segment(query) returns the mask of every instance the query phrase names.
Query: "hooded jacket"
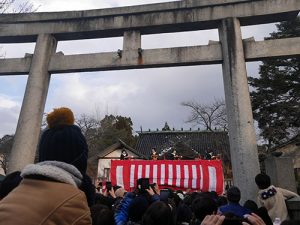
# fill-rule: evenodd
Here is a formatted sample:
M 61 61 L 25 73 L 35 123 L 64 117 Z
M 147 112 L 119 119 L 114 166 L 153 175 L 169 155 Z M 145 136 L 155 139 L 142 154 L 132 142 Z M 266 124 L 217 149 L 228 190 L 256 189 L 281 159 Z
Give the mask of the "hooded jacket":
M 265 189 L 259 190 L 258 195 L 258 202 L 268 210 L 268 213 L 273 222 L 276 217 L 278 217 L 283 221 L 287 219 L 288 219 L 288 213 L 285 201 L 286 199 L 298 196 L 297 194 L 288 190 L 276 187 L 272 185 Z
M 0 225 L 54 225 L 92 225 L 90 212 L 85 195 L 78 187 L 80 186 L 82 177 L 81 173 L 73 166 L 66 163 L 54 161 L 46 161 L 36 164 L 31 164 L 25 167 L 21 174 L 24 179 L 17 188 L 14 189 L 10 194 L 0 201 Z

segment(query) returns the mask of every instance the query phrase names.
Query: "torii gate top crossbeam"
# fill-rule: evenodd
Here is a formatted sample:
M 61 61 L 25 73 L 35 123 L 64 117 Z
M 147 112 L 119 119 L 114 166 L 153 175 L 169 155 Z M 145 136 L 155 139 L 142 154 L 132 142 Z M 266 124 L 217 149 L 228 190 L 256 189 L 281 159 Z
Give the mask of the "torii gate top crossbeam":
M 204 1 L 182 1 L 129 7 L 125 7 L 113 9 L 51 13 L 32 13 L 24 15 L 0 15 L 0 42 L 4 43 L 35 42 L 38 34 L 46 33 L 53 34 L 57 40 L 69 40 L 123 36 L 124 31 L 133 30 L 139 30 L 141 34 L 148 34 L 187 31 L 218 28 L 221 20 L 231 17 L 238 18 L 242 26 L 282 21 L 297 16 L 300 9 L 300 0 L 215 0 L 208 5 L 208 0 Z

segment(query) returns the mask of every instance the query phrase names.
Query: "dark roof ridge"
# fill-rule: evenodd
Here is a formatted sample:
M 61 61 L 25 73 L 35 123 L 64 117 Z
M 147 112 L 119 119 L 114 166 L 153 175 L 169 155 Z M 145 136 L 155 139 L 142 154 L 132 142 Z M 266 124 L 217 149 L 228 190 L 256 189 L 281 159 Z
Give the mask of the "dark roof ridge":
M 122 140 L 118 138 L 118 141 L 115 143 L 109 146 L 105 149 L 99 153 L 97 154 L 97 158 L 101 158 L 104 157 L 114 151 L 115 151 L 115 147 L 116 148 L 123 146 L 135 154 L 142 158 L 147 158 L 144 154 L 136 150 L 128 145 Z
M 270 150 L 271 152 L 275 151 L 280 148 L 285 146 L 294 142 L 297 144 L 299 140 L 299 144 L 300 142 L 300 134 L 297 134 L 288 140 L 278 145 L 271 148 Z

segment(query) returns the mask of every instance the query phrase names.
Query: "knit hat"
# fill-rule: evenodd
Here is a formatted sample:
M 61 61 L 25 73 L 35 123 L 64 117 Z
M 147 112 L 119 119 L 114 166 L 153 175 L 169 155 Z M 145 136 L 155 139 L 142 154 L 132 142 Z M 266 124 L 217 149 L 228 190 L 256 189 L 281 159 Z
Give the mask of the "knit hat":
M 74 116 L 72 111 L 68 108 L 63 107 L 61 108 L 57 108 L 47 115 L 47 119 L 48 129 L 44 131 L 41 137 L 39 145 L 39 161 L 46 161 L 51 160 L 60 161 L 74 165 L 82 174 L 85 174 L 87 168 L 88 148 L 86 140 L 78 126 L 74 125 Z

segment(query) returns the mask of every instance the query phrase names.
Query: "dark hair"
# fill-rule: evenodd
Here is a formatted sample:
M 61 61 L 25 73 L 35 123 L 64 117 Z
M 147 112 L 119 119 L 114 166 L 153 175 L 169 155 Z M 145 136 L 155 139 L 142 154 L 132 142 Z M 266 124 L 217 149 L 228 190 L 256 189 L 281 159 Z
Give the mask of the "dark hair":
M 0 199 L 1 199 L 7 196 L 11 191 L 17 187 L 22 180 L 22 177 L 20 175 L 20 171 L 16 171 L 7 175 L 2 182 L 0 188 Z
M 270 217 L 268 213 L 268 211 L 265 207 L 261 207 L 257 210 L 256 214 L 264 221 L 266 225 L 273 225 L 272 219 Z
M 178 224 L 182 224 L 180 223 L 185 222 L 190 223 L 190 221 L 192 218 L 192 212 L 191 208 L 186 205 L 187 204 L 181 203 L 180 203 L 177 208 L 176 211 L 176 223 Z
M 223 225 L 243 225 L 242 222 L 245 222 L 250 223 L 247 221 L 244 220 L 246 219 L 240 218 L 236 216 L 232 213 L 228 212 L 230 213 L 226 213 L 224 214 L 225 218 L 222 224 Z
M 248 200 L 244 203 L 243 207 L 248 209 L 253 212 L 256 213 L 258 209 L 258 205 L 252 200 Z
M 149 205 L 149 203 L 146 197 L 142 195 L 135 197 L 132 201 L 128 209 L 128 212 L 129 220 L 133 222 L 140 222 L 142 218 L 143 215 L 147 209 Z
M 114 204 L 114 200 L 111 198 L 98 193 L 96 193 L 95 196 L 95 204 L 99 204 L 104 205 L 111 209 L 113 204 Z
M 170 207 L 165 203 L 161 201 L 157 201 L 157 202 L 152 203 L 143 216 L 141 225 L 171 225 L 172 223 L 172 213 Z
M 285 225 L 299 225 L 300 224 L 300 220 L 285 220 L 280 224 Z
M 268 188 L 271 184 L 271 180 L 269 176 L 265 174 L 257 174 L 255 178 L 255 181 L 259 189 L 264 189 Z
M 227 191 L 227 198 L 229 202 L 237 203 L 239 202 L 241 197 L 241 193 L 238 187 L 234 186 L 230 187 Z
M 177 208 L 179 205 L 182 201 L 182 199 L 177 195 L 179 194 L 174 194 L 173 197 L 174 202 Z
M 225 205 L 227 205 L 228 202 L 226 197 L 224 196 L 219 196 L 217 200 L 217 203 L 218 207 Z
M 206 215 L 210 215 L 217 211 L 217 204 L 212 198 L 206 197 L 197 197 L 192 203 L 192 210 L 194 214 L 195 217 L 201 221 L 205 218 Z
M 95 195 L 96 193 L 94 183 L 93 185 L 92 180 L 87 174 L 83 174 L 82 182 L 79 188 L 80 190 L 84 192 L 87 199 L 88 206 L 91 207 L 95 202 Z
M 95 225 L 103 225 L 101 224 L 109 225 L 113 225 L 115 224 L 114 219 L 114 215 L 112 211 L 105 205 L 99 204 L 95 204 L 90 208 L 92 220 L 92 224 Z

